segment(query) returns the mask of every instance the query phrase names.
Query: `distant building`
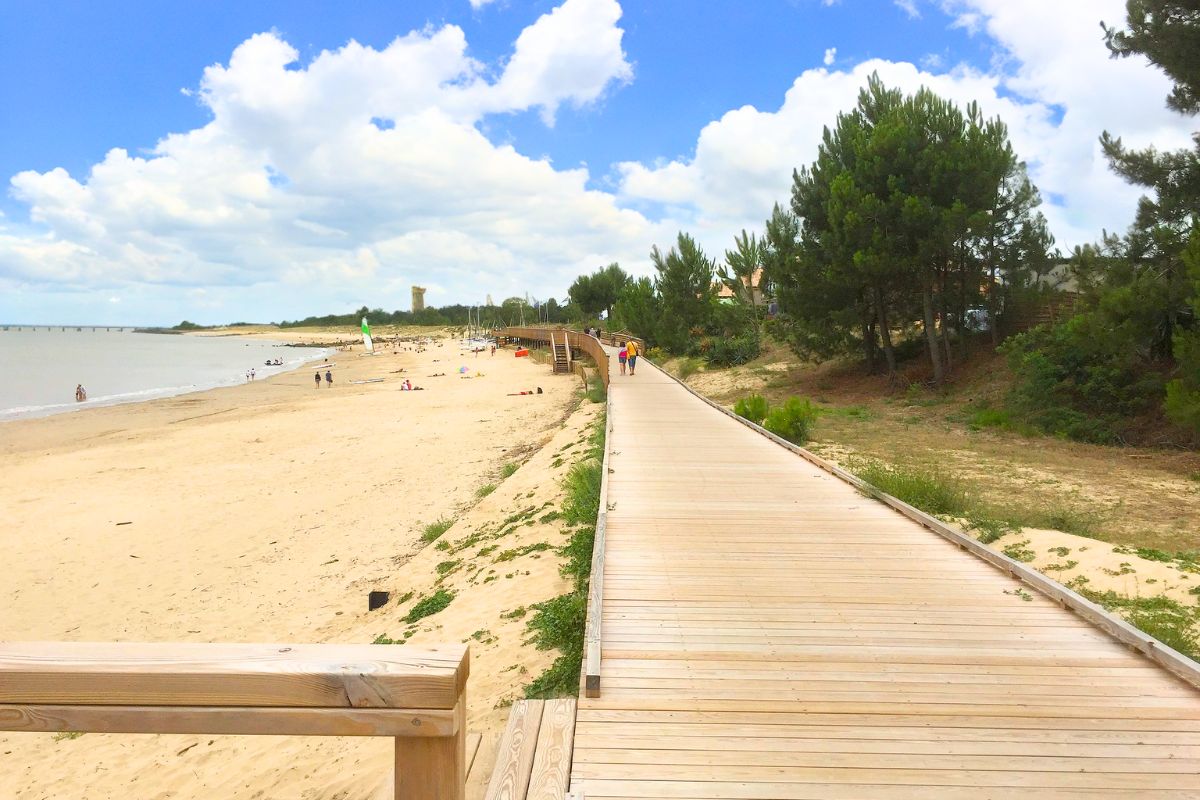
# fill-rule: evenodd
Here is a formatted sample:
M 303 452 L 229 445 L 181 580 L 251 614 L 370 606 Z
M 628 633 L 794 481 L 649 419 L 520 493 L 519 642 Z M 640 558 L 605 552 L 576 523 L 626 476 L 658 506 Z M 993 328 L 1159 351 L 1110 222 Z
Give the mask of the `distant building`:
M 425 304 L 424 297 L 426 290 L 424 287 L 412 286 L 412 312 L 418 312 L 425 309 Z
M 759 306 L 766 304 L 769 300 L 764 296 L 761 285 L 764 271 L 760 268 L 753 273 L 751 277 L 751 297 L 754 305 Z M 720 281 L 716 286 L 716 294 L 719 300 L 723 302 L 732 302 L 735 298 L 732 288 Z M 743 282 L 745 285 L 746 281 L 743 277 Z

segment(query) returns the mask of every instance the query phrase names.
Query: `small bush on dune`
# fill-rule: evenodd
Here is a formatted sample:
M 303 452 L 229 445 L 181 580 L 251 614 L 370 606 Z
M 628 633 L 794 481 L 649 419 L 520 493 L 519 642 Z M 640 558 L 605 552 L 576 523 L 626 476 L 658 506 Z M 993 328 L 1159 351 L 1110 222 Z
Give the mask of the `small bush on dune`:
M 783 404 L 769 411 L 762 424 L 769 431 L 795 444 L 803 444 L 808 441 L 812 427 L 817 417 L 818 411 L 809 400 L 790 396 Z
M 693 375 L 700 370 L 702 363 L 698 358 L 686 357 L 680 361 L 678 368 L 679 376 L 681 380 L 685 380 Z
M 734 409 L 735 413 L 753 423 L 761 425 L 769 411 L 768 403 L 765 398 L 757 394 L 752 394 L 736 402 Z

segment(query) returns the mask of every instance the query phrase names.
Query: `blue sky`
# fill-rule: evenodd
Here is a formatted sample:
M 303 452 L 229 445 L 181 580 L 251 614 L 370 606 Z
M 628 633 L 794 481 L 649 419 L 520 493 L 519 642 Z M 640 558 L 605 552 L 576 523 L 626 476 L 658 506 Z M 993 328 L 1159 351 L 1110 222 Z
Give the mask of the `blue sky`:
M 1068 0 L 1051 9 L 1027 0 L 766 0 L 759 2 L 506 1 L 370 2 L 0 2 L 0 6 L 0 179 L 9 186 L 0 201 L 0 321 L 206 321 L 295 317 L 363 304 L 405 307 L 410 283 L 431 284 L 430 302 L 473 301 L 475 294 L 561 296 L 574 273 L 614 259 L 642 273 L 650 247 L 687 228 L 717 256 L 739 229 L 761 223 L 774 199 L 785 200 L 791 170 L 815 155 L 815 139 L 873 68 L 902 86 L 925 84 L 1004 116 L 1050 203 L 1047 212 L 1061 242 L 1070 246 L 1127 224 L 1136 193 L 1114 181 L 1092 151 L 1101 129 L 1120 124 L 1127 139 L 1176 140 L 1189 126 L 1161 111 L 1164 81 L 1146 66 L 1106 59 L 1097 20 L 1121 20 L 1119 0 Z M 390 78 L 341 49 L 352 39 L 373 54 L 411 52 L 447 68 L 421 86 L 410 61 Z M 400 120 L 400 129 L 359 160 L 346 143 L 362 141 L 348 123 L 362 113 Z M 1142 98 L 1144 115 L 1116 114 L 1078 74 L 1113 71 L 1115 98 Z M 407 154 L 461 132 L 462 157 L 447 144 L 448 162 L 436 177 Z M 228 158 L 228 179 L 193 194 L 206 146 Z M 275 107 L 271 82 L 288 83 L 287 72 L 308 81 L 296 110 Z M 286 169 L 289 177 L 264 193 L 223 190 Z M 232 56 L 242 46 L 273 65 L 267 70 L 234 70 Z M 338 166 L 323 174 L 312 154 L 336 149 Z M 370 105 L 393 83 L 406 88 L 371 112 Z M 185 153 L 162 148 L 168 133 L 187 138 Z M 318 79 L 312 64 L 325 51 L 333 75 Z M 361 109 L 341 102 L 366 84 Z M 278 48 L 291 46 L 298 59 L 283 68 Z M 205 70 L 215 64 L 225 77 L 206 84 Z M 463 203 L 462 184 L 485 203 Z M 297 226 L 313 239 L 294 249 Z M 465 100 L 445 86 L 472 86 Z M 1098 189 L 1110 190 L 1111 202 L 1096 204 Z

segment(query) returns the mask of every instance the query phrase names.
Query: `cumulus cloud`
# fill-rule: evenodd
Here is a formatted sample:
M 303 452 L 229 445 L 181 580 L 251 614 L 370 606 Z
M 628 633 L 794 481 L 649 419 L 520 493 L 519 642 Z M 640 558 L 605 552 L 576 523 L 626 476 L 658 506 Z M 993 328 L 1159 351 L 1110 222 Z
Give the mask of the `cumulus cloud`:
M 561 290 L 579 270 L 644 253 L 651 225 L 639 213 L 619 208 L 610 195 L 588 189 L 586 170 L 562 170 L 489 141 L 476 126 L 485 115 L 536 109 L 549 121 L 562 105 L 584 106 L 632 76 L 622 48 L 617 0 L 567 0 L 523 30 L 499 76 L 489 81 L 485 67 L 468 56 L 464 32 L 454 25 L 407 34 L 379 50 L 353 42 L 301 65 L 297 51 L 276 32 L 257 34 L 238 46 L 228 61 L 205 69 L 197 95 L 213 117 L 201 128 L 166 136 L 147 154 L 113 149 L 84 176 L 74 177 L 62 169 L 20 173 L 11 179 L 11 193 L 29 206 L 30 226 L 0 230 L 0 280 L 9 286 L 113 289 L 130 285 L 209 288 L 208 298 L 262 292 L 272 301 L 241 304 L 281 315 L 307 295 L 325 297 L 299 305 L 312 311 L 337 306 L 332 297 L 372 303 L 382 286 L 426 282 L 444 287 L 444 297 L 430 290 L 431 303 L 469 299 L 473 293 Z
M 691 156 L 650 165 L 633 162 L 619 164 L 620 196 L 629 204 L 665 203 L 717 253 L 731 244 L 731 230 L 760 228 L 773 203 L 790 198 L 791 169 L 813 161 L 823 128 L 856 102 L 856 94 L 873 71 L 887 83 L 911 92 L 924 85 L 963 106 L 976 100 L 987 115 L 1000 117 L 1007 123 L 1014 146 L 1048 200 L 1043 209 L 1060 244 L 1066 247 L 1098 238 L 1101 229 L 1122 230 L 1131 222 L 1139 191 L 1111 173 L 1096 141 L 1104 128 L 1120 134 L 1132 145 L 1186 146 L 1192 125 L 1164 108 L 1169 83 L 1158 71 L 1135 59 L 1111 61 L 1100 39 L 1099 19 L 1120 22 L 1125 15 L 1122 0 L 1064 0 L 1055 4 L 1034 0 L 945 0 L 940 7 L 950 15 L 950 24 L 986 32 L 996 48 L 995 67 L 983 72 L 962 65 L 940 72 L 940 59 L 926 58 L 925 67 L 874 59 L 845 70 L 812 69 L 799 75 L 776 110 L 762 110 L 749 106 L 731 110 L 702 129 Z

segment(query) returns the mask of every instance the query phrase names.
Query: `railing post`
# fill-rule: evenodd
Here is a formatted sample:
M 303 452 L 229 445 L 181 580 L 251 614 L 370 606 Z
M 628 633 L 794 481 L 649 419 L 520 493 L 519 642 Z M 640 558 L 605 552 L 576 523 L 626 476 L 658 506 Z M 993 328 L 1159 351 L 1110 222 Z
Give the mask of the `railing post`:
M 395 744 L 394 800 L 465 800 L 466 768 L 466 725 L 465 714 L 466 700 L 464 692 L 455 709 L 455 732 L 451 737 L 396 737 Z

